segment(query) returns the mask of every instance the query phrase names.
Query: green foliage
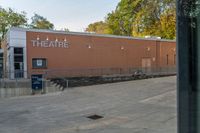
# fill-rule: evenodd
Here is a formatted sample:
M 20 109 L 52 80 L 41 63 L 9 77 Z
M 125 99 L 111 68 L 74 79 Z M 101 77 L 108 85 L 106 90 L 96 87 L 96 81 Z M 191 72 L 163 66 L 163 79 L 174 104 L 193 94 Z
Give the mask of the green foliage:
M 154 36 L 159 36 L 162 38 L 170 39 L 174 39 L 176 35 L 175 36 L 175 31 L 176 25 L 175 27 L 176 21 L 175 2 L 175 0 L 155 0 L 151 1 L 148 1 L 145 5 L 136 15 L 135 20 L 133 24 L 133 36 L 143 36 L 147 35 Z
M 102 21 L 98 21 L 100 22 L 96 22 L 89 25 L 87 29 L 86 27 L 86 31 L 89 32 L 94 32 L 100 34 L 107 34 L 108 32 L 107 28 L 108 30 L 107 24 Z
M 1 48 L 1 44 L 3 37 L 4 39 L 6 32 L 7 34 L 8 29 L 12 27 L 28 27 L 40 29 L 53 29 L 54 27 L 55 26 L 51 23 L 45 18 L 37 14 L 35 14 L 32 18 L 32 22 L 29 26 L 29 24 L 27 24 L 27 20 L 26 13 L 24 12 L 19 12 L 21 13 L 16 12 L 10 8 L 6 9 L 0 7 L 0 46 Z
M 14 11 L 10 8 L 6 10 L 6 9 L 0 7 L 0 43 L 1 41 L 4 37 L 9 28 L 15 26 L 13 27 L 25 26 L 27 23 L 26 13 L 24 12 L 18 13 Z
M 176 15 L 175 10 L 171 9 L 168 10 L 164 13 L 161 15 L 161 22 L 162 36 L 163 38 L 174 39 L 175 39 L 176 35 Z
M 54 27 L 53 23 L 52 23 L 42 16 L 41 16 L 37 14 L 33 14 L 35 15 L 31 18 L 32 20 L 32 22 L 30 26 L 31 28 L 40 29 L 53 29 Z
M 113 11 L 106 16 L 105 22 L 100 22 L 104 24 L 103 29 L 102 31 L 110 34 L 119 35 L 132 36 L 141 37 L 149 35 L 152 36 L 159 36 L 162 38 L 170 39 L 174 39 L 176 35 L 176 25 L 175 0 L 121 0 L 118 4 L 115 11 Z M 95 28 L 90 28 L 88 27 L 90 30 L 95 32 L 98 30 Z
M 142 7 L 144 1 L 147 1 L 145 0 L 134 0 L 136 1 L 130 0 L 121 0 L 116 8 L 116 10 L 111 13 L 108 14 L 106 21 L 110 30 L 110 34 L 120 35 L 124 35 L 131 36 L 132 34 L 134 18 L 135 16 Z

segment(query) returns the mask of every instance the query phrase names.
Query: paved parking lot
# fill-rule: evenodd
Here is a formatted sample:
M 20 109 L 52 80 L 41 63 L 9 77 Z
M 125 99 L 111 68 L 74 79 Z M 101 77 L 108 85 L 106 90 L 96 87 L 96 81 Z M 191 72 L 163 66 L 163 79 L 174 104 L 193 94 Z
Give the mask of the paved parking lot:
M 159 78 L 142 80 L 108 84 L 83 87 L 79 87 L 67 90 L 63 92 L 45 95 L 19 97 L 19 98 L 0 99 L 0 133 L 176 133 L 176 77 L 165 77 L 163 78 Z M 92 120 L 86 117 L 95 114 L 102 116 L 104 117 L 102 119 Z

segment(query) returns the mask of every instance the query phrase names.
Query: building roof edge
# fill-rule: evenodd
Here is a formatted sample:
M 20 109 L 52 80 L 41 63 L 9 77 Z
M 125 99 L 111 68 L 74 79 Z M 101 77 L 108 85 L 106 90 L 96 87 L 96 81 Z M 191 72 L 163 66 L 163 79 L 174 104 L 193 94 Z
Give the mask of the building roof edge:
M 26 31 L 32 32 L 36 32 L 51 33 L 63 34 L 70 35 L 78 35 L 87 36 L 102 37 L 117 38 L 122 39 L 126 39 L 141 40 L 145 40 L 160 41 L 172 42 L 176 42 L 176 40 L 163 39 L 149 38 L 136 37 L 124 36 L 112 35 L 104 34 L 100 34 L 85 32 L 73 32 L 69 31 L 69 32 L 57 30 L 53 30 L 41 29 L 36 29 L 26 28 L 16 27 L 12 27 L 8 30 L 11 31 L 23 31 L 28 32 Z

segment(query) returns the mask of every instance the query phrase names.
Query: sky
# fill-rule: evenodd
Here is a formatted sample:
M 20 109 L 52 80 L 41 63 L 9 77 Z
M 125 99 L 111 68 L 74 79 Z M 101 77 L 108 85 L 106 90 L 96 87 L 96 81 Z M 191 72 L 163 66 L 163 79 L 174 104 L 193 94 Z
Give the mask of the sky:
M 0 0 L 0 6 L 4 8 L 8 8 L 9 7 L 13 9 L 18 12 L 24 11 L 27 13 L 27 17 L 31 22 L 31 17 L 36 13 L 46 18 L 55 25 L 55 29 L 59 30 L 63 28 L 67 28 L 71 31 L 76 31 L 83 32 L 86 27 L 91 23 L 98 21 L 104 20 L 107 14 L 115 9 L 117 5 L 120 0 Z

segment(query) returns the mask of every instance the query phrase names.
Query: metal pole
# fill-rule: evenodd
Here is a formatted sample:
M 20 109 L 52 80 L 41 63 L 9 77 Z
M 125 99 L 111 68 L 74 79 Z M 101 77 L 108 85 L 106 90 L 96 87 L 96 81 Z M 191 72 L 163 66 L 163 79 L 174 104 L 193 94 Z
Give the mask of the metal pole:
M 69 80 L 67 80 L 67 86 L 66 86 L 68 90 L 69 86 Z
M 44 81 L 45 83 L 44 74 L 42 74 L 42 92 L 40 93 L 44 94 L 45 93 L 44 86 L 45 85 Z
M 177 0 L 177 36 L 178 68 L 177 82 L 178 92 L 178 128 L 178 133 L 200 133 L 200 21 L 199 4 L 199 0 Z

